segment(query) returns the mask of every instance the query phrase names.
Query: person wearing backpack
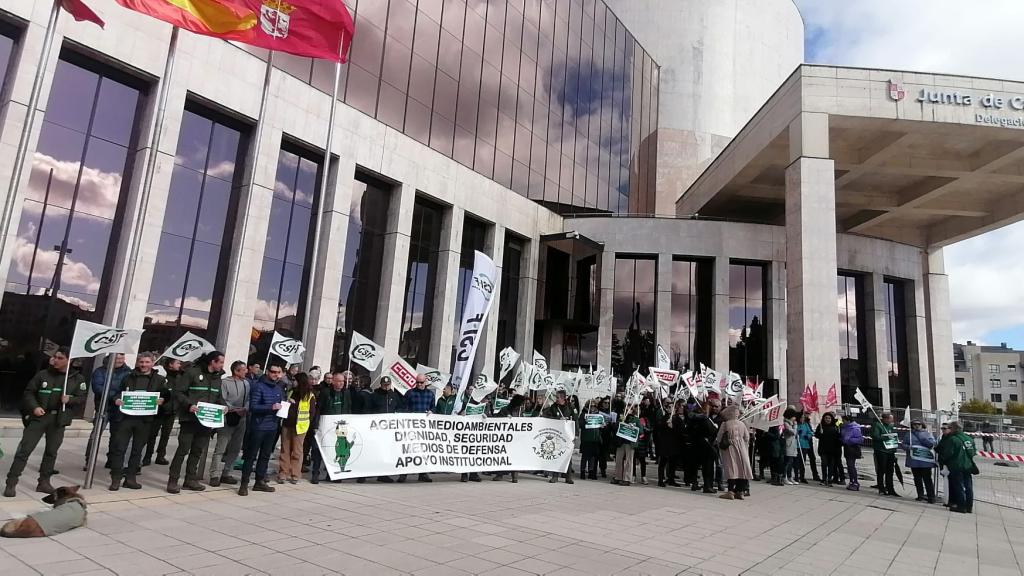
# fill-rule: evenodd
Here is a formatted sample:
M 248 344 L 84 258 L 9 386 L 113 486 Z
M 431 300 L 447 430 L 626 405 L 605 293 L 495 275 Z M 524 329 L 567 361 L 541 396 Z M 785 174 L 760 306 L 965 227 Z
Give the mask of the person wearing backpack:
M 749 432 L 745 424 L 739 421 L 740 410 L 738 406 L 732 405 L 725 408 L 720 412 L 722 422 L 717 434 L 715 444 L 720 454 L 724 474 L 727 480 L 727 491 L 718 497 L 728 500 L 742 500 L 744 493 L 749 491 L 749 482 L 753 477 L 747 449 L 750 441 Z

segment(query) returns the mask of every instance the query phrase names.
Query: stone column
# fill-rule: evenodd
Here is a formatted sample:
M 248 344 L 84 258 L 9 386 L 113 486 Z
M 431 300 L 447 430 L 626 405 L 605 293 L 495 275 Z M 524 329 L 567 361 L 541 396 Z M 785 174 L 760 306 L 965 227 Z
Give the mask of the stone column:
M 926 299 L 924 281 L 908 281 L 904 283 L 905 289 L 907 342 L 909 370 L 908 377 L 911 406 L 928 410 L 932 408 L 931 371 L 929 359 L 929 345 L 928 324 L 926 314 Z M 952 364 L 952 350 L 950 341 L 949 363 Z M 901 366 L 900 370 L 907 369 Z
M 780 397 L 788 392 L 787 383 L 787 333 L 786 274 L 785 263 L 778 261 L 773 261 L 768 266 L 768 293 L 765 298 L 765 306 L 769 317 L 767 322 L 768 352 L 769 356 L 768 367 L 770 377 L 778 380 Z M 793 403 L 796 399 L 786 396 Z
M 864 276 L 865 302 L 865 312 L 867 316 L 865 323 L 867 351 L 867 369 L 869 381 L 881 390 L 882 404 L 885 409 L 890 408 L 890 398 L 888 368 L 888 342 L 886 330 L 885 301 L 885 289 L 884 276 L 878 272 Z
M 789 126 L 791 163 L 786 172 L 786 227 L 787 255 L 786 278 L 787 284 L 788 398 L 797 398 L 806 383 L 817 383 L 819 390 L 827 390 L 832 384 L 840 381 L 838 335 L 838 320 L 836 312 L 836 276 L 837 272 L 835 186 L 834 161 L 829 158 L 828 115 L 804 113 Z
M 936 409 L 949 410 L 953 401 L 958 399 L 955 381 L 952 344 L 953 339 L 951 323 L 949 283 L 948 277 L 945 273 L 943 249 L 935 248 L 928 252 L 926 257 L 927 271 L 925 296 L 927 309 L 928 343 L 932 380 L 932 406 Z
M 730 345 L 729 338 L 729 299 L 730 289 L 729 260 L 728 256 L 722 255 L 716 258 L 713 265 L 712 313 L 713 317 L 712 326 L 713 351 L 712 360 L 714 364 L 711 368 L 721 371 L 728 369 Z M 691 367 L 699 370 L 699 365 Z
M 605 251 L 602 255 L 602 262 L 600 274 L 600 319 L 598 333 L 598 342 L 597 359 L 598 365 L 611 372 L 612 335 L 613 331 L 614 285 L 616 259 L 613 251 Z
M 328 177 L 327 192 L 323 202 L 323 217 L 318 259 L 315 263 L 314 284 L 308 287 L 312 292 L 310 320 L 311 326 L 306 329 L 307 365 L 319 365 L 325 371 L 332 368 L 334 340 L 337 327 L 339 303 L 345 254 L 347 247 L 349 217 L 356 165 L 352 156 L 346 156 L 332 159 L 332 168 L 324 176 Z
M 663 253 L 658 255 L 657 261 L 656 284 L 655 336 L 657 344 L 662 346 L 667 353 L 671 356 L 672 309 L 673 265 L 673 253 Z
M 516 323 L 516 339 L 513 348 L 526 358 L 528 354 L 532 354 L 533 341 L 536 319 L 536 312 L 538 295 L 539 259 L 540 242 L 536 240 L 529 240 L 524 242 L 524 250 L 520 269 L 520 273 L 518 317 Z
M 386 350 L 397 351 L 401 336 L 402 315 L 404 310 L 412 220 L 416 194 L 415 185 L 408 183 L 404 183 L 393 188 L 388 217 L 381 280 L 381 286 L 375 331 L 375 341 L 383 345 Z
M 465 215 L 464 209 L 456 206 L 446 211 L 441 235 L 438 259 L 437 284 L 433 301 L 434 314 L 431 332 L 431 342 L 429 358 L 430 366 L 435 367 L 446 373 L 450 371 L 455 325 L 462 320 L 455 318 L 459 284 L 459 270 Z
M 484 252 L 491 257 L 495 265 L 497 273 L 497 280 L 494 287 L 491 308 L 483 328 L 483 338 L 474 363 L 476 368 L 483 373 L 493 375 L 497 350 L 497 317 L 501 294 L 501 284 L 500 280 L 502 272 L 505 236 L 506 230 L 502 224 L 496 224 L 488 229 Z

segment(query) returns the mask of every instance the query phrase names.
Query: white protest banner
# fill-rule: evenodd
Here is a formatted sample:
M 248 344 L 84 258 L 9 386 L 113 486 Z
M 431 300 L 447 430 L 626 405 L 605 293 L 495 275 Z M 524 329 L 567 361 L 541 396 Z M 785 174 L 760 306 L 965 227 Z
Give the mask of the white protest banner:
M 416 386 L 416 382 L 417 372 L 407 363 L 400 357 L 396 355 L 392 355 L 387 362 L 384 363 L 381 376 L 387 376 L 391 379 L 393 388 L 398 392 L 404 396 L 405 393 Z
M 760 414 L 777 406 L 782 406 L 782 401 L 775 395 L 767 399 L 758 399 L 754 404 L 741 414 L 740 420 L 747 420 Z
M 371 372 L 376 371 L 384 356 L 384 352 L 383 347 L 353 330 L 349 352 L 349 356 L 352 361 L 362 366 Z
M 224 427 L 226 406 L 204 402 L 198 402 L 195 415 L 201 425 L 206 427 L 215 429 Z
M 659 344 L 657 347 L 657 359 L 656 363 L 658 368 L 664 370 L 668 370 L 671 368 L 671 364 L 669 356 L 662 345 Z
M 291 402 L 282 402 L 280 407 L 276 413 L 277 418 L 287 419 L 289 415 L 291 407 Z
M 459 332 L 453 376 L 453 385 L 456 391 L 456 399 L 453 411 L 457 413 L 461 411 L 465 389 L 468 386 L 484 324 L 491 308 L 495 287 L 498 281 L 497 270 L 492 260 L 481 252 L 475 251 L 474 269 L 469 291 L 465 298 L 464 310 Z
M 416 372 L 425 377 L 428 385 L 427 388 L 435 391 L 435 397 L 441 397 L 444 388 L 449 382 L 452 375 L 444 373 L 439 370 L 418 363 L 416 367 Z
M 90 357 L 96 356 L 101 354 L 118 353 L 132 354 L 137 352 L 143 330 L 129 329 L 119 329 L 82 320 L 78 320 L 75 326 L 69 358 Z
M 534 391 L 545 389 L 547 383 L 546 382 L 545 378 L 548 374 L 532 365 L 524 364 L 523 369 L 524 379 L 526 380 L 528 389 Z
M 547 372 L 549 369 L 547 361 L 543 355 L 536 351 L 534 351 L 533 361 L 533 365 L 537 368 L 543 371 Z
M 512 370 L 520 359 L 520 355 L 511 347 L 507 347 L 499 353 L 499 361 L 500 365 L 499 376 L 499 381 L 504 379 Z
M 282 335 L 275 331 L 269 348 L 267 364 L 269 364 L 269 358 L 271 354 L 279 357 L 285 360 L 290 364 L 297 364 L 302 362 L 304 357 L 305 348 L 303 344 L 300 340 Z
M 121 394 L 122 405 L 120 407 L 120 413 L 131 416 L 144 416 L 157 414 L 160 392 L 132 391 L 126 391 Z
M 474 381 L 471 397 L 473 401 L 478 403 L 483 401 L 486 397 L 498 388 L 498 384 L 490 380 L 486 374 L 479 374 Z
M 674 385 L 677 381 L 679 377 L 679 372 L 675 370 L 650 367 L 649 369 L 649 373 L 654 376 L 657 380 L 659 382 L 666 387 Z
M 702 401 L 705 397 L 703 387 L 700 385 L 698 380 L 699 376 L 691 372 L 688 372 L 682 376 L 683 381 L 687 388 L 692 398 L 698 401 Z
M 188 331 L 162 353 L 161 358 L 166 357 L 178 360 L 184 362 L 190 362 L 195 360 L 206 353 L 216 350 L 215 346 L 206 340 L 189 332 Z
M 322 416 L 316 435 L 316 441 L 331 479 L 423 473 L 535 470 L 564 473 L 568 467 L 572 456 L 575 431 L 575 421 L 540 418 L 468 418 L 460 416 L 409 414 L 395 414 Z
M 702 374 L 702 380 L 703 388 L 706 394 L 715 393 L 720 393 L 720 382 L 722 377 L 720 373 L 712 369 L 710 369 Z
M 743 392 L 746 387 L 741 377 L 737 374 L 733 372 L 729 372 L 727 383 L 725 390 L 726 395 L 734 399 L 736 399 L 738 395 L 741 399 Z

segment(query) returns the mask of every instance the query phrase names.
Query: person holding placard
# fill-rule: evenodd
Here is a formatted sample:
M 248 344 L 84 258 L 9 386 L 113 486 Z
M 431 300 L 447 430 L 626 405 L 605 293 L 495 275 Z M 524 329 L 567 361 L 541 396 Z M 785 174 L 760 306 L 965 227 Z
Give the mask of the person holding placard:
M 124 487 L 131 489 L 142 489 L 136 478 L 141 469 L 142 454 L 146 446 L 153 420 L 164 400 L 162 396 L 166 389 L 166 379 L 153 370 L 155 359 L 153 354 L 146 352 L 138 354 L 135 368 L 122 381 L 120 394 L 113 401 L 114 409 L 120 412 L 120 422 L 112 439 L 111 476 L 110 491 L 116 491 L 121 487 L 122 479 Z M 124 470 L 124 459 L 129 443 L 131 447 L 126 474 Z
M 234 361 L 231 365 L 231 376 L 221 382 L 222 395 L 227 409 L 225 416 L 225 426 L 218 431 L 210 470 L 209 485 L 215 488 L 222 483 L 230 485 L 237 484 L 238 480 L 231 476 L 230 471 L 239 455 L 246 434 L 250 387 L 250 382 L 246 379 L 247 367 L 243 361 Z
M 903 446 L 906 452 L 906 458 L 905 465 L 912 471 L 918 502 L 926 501 L 930 504 L 935 503 L 935 493 L 932 470 L 937 465 L 935 456 L 932 450 L 936 443 L 931 433 L 926 429 L 923 421 L 914 419 L 911 423 L 911 430 L 907 433 L 905 442 Z
M 201 491 L 205 489 L 199 478 L 199 463 L 208 448 L 213 432 L 213 424 L 205 419 L 206 407 L 201 405 L 222 406 L 221 381 L 223 375 L 224 355 L 216 350 L 208 353 L 180 379 L 174 395 L 179 412 L 179 425 L 178 446 L 170 465 L 167 492 L 173 494 L 181 492 L 178 483 L 181 473 L 182 464 L 185 463 L 185 483 L 181 486 L 188 490 Z
M 275 488 L 268 485 L 266 481 L 268 464 L 276 443 L 280 420 L 277 415 L 284 402 L 282 387 L 280 383 L 284 376 L 284 369 L 278 365 L 270 365 L 260 379 L 250 385 L 249 415 L 248 428 L 243 455 L 242 475 L 237 495 L 248 496 L 248 482 L 255 469 L 254 491 L 274 492 Z
M 898 439 L 893 422 L 894 418 L 890 412 L 884 412 L 879 419 L 872 424 L 870 434 L 873 444 L 873 450 L 879 469 L 878 485 L 879 495 L 885 495 L 899 497 L 894 487 L 893 478 L 897 464 L 896 455 L 898 444 Z
M 576 418 L 572 405 L 568 403 L 566 394 L 564 390 L 559 390 L 556 394 L 555 402 L 545 411 L 544 417 L 560 420 L 575 420 Z M 574 484 L 571 459 L 567 469 L 563 476 L 567 484 Z M 549 483 L 557 483 L 559 476 L 558 472 L 552 472 Z
M 167 358 L 164 363 L 165 378 L 166 382 L 164 391 L 162 395 L 164 402 L 159 406 L 157 414 L 153 419 L 150 425 L 150 434 L 141 466 L 149 466 L 155 450 L 156 454 L 155 464 L 168 466 L 169 462 L 166 458 L 167 445 L 177 413 L 173 392 L 179 385 L 179 380 L 184 377 L 183 362 L 177 359 Z
M 603 442 L 602 433 L 607 424 L 605 417 L 598 412 L 598 407 L 591 401 L 587 405 L 587 412 L 580 417 L 579 424 L 581 431 L 580 436 L 581 466 L 580 479 L 597 480 L 598 464 L 598 459 L 601 455 Z
M 630 486 L 633 479 L 633 462 L 634 450 L 641 434 L 640 421 L 636 414 L 636 406 L 632 405 L 627 408 L 621 418 L 616 432 L 615 441 L 617 443 L 615 455 L 615 470 L 610 484 Z
M 88 391 L 86 380 L 78 371 L 71 370 L 68 348 L 61 347 L 50 358 L 48 367 L 35 375 L 28 383 L 23 393 L 21 409 L 24 431 L 7 476 L 6 487 L 3 493 L 4 497 L 15 497 L 18 480 L 26 465 L 29 457 L 41 439 L 45 437 L 45 447 L 40 467 L 36 491 L 51 494 L 55 491 L 49 480 L 52 474 L 58 451 L 63 441 L 65 427 L 71 423 L 74 409 L 85 402 Z

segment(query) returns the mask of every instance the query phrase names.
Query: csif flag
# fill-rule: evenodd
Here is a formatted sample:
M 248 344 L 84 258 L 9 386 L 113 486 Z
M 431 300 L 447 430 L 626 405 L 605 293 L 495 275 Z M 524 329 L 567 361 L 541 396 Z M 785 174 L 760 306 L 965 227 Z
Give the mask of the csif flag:
M 429 388 L 435 390 L 440 393 L 449 382 L 452 375 L 444 373 L 437 369 L 425 365 L 417 364 L 416 368 L 416 372 L 424 376 Z
M 143 331 L 138 329 L 121 329 L 82 320 L 77 320 L 70 350 L 69 358 L 88 357 L 111 353 L 119 353 L 132 354 L 137 352 Z
M 539 369 L 545 372 L 549 370 L 547 361 L 544 356 L 539 353 L 540 352 L 535 351 L 534 353 L 533 362 L 534 366 Z
M 280 51 L 302 56 L 345 62 L 354 32 L 354 23 L 342 0 L 114 0 L 121 6 L 150 16 L 194 33 L 247 44 L 270 50 Z
M 349 351 L 349 356 L 352 361 L 362 366 L 372 372 L 376 370 L 380 364 L 384 354 L 383 347 L 369 339 L 352 330 L 352 336 Z
M 89 7 L 81 0 L 60 0 L 61 7 L 73 17 L 77 21 L 87 21 L 98 25 L 99 27 L 104 28 L 105 24 L 103 20 Z
M 486 374 L 481 373 L 476 377 L 471 394 L 472 399 L 474 403 L 479 403 L 483 402 L 485 398 L 493 392 L 496 391 L 498 387 L 497 383 L 493 382 Z
M 215 346 L 206 340 L 187 331 L 160 356 L 170 358 L 184 362 L 190 362 L 195 360 L 204 354 L 216 350 Z
M 497 270 L 491 258 L 479 251 L 475 251 L 473 273 L 468 293 L 465 298 L 464 309 L 456 346 L 456 354 L 453 372 L 453 386 L 456 390 L 456 402 L 452 413 L 459 413 L 462 409 L 464 393 L 469 383 L 474 361 L 482 334 L 484 324 L 492 306 L 494 293 L 498 280 Z
M 297 364 L 302 362 L 304 357 L 305 349 L 303 344 L 300 340 L 282 335 L 275 331 L 273 337 L 270 347 L 269 353 L 286 360 L 289 364 Z
M 520 355 L 511 347 L 507 347 L 501 351 L 499 355 L 500 368 L 499 373 L 499 380 L 503 380 L 512 370 L 520 359 Z

